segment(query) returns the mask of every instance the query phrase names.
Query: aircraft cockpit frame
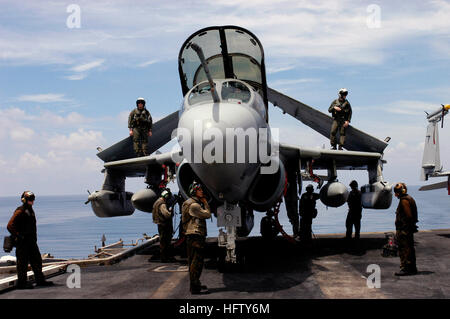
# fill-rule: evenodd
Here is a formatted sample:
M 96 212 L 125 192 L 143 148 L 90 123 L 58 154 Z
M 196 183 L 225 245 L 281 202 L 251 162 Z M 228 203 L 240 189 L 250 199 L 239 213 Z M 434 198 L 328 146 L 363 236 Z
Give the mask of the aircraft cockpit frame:
M 266 112 L 263 100 L 255 88 L 244 81 L 233 79 L 214 79 L 214 85 L 218 94 L 221 103 L 241 104 L 245 107 L 249 107 L 255 110 L 262 118 L 266 119 Z M 210 91 L 211 89 L 208 81 L 204 81 L 194 86 L 189 92 L 188 92 L 183 100 L 181 113 L 198 105 L 209 103 L 214 103 Z

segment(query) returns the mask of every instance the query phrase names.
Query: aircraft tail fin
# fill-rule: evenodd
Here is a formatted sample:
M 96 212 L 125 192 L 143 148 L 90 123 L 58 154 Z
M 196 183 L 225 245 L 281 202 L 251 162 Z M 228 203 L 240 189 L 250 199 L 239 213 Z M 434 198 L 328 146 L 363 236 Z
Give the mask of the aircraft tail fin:
M 149 139 L 148 144 L 148 150 L 149 154 L 153 153 L 172 139 L 172 132 L 177 128 L 179 117 L 178 111 L 176 111 L 171 114 L 158 121 L 153 124 L 152 135 Z M 133 149 L 133 141 L 131 135 L 97 154 L 97 156 L 105 162 L 115 161 L 137 157 Z
M 427 127 L 422 164 L 422 169 L 421 180 L 428 180 L 428 176 L 433 173 L 441 171 L 440 153 L 439 146 L 439 138 L 438 127 L 436 122 L 430 122 Z

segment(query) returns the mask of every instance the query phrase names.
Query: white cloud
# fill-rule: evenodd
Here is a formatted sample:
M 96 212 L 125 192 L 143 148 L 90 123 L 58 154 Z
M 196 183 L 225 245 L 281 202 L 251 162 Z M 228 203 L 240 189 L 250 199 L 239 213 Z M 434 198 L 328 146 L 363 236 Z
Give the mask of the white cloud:
M 12 140 L 17 142 L 24 141 L 31 141 L 35 133 L 34 132 L 32 129 L 24 127 L 15 127 L 10 130 L 10 136 Z
M 18 167 L 22 169 L 31 169 L 38 168 L 42 167 L 45 163 L 45 160 L 40 157 L 40 156 L 36 154 L 32 154 L 28 152 L 25 152 L 19 159 L 18 163 Z
M 295 65 L 272 65 L 266 68 L 266 70 L 267 74 L 272 74 L 276 73 L 290 70 L 295 68 Z
M 105 61 L 104 59 L 100 59 L 100 60 L 93 61 L 88 63 L 81 64 L 71 68 L 72 71 L 77 72 L 85 72 L 90 70 L 96 68 L 100 67 Z
M 2 155 L 0 155 L 0 167 L 2 167 L 6 166 L 7 162 L 8 161 L 4 160 Z
M 83 168 L 87 171 L 95 172 L 99 172 L 104 168 L 103 163 L 101 160 L 92 158 L 85 158 L 83 162 Z
M 269 87 L 279 88 L 279 87 L 295 85 L 295 84 L 306 83 L 316 82 L 320 81 L 320 79 L 312 78 L 301 78 L 297 79 L 281 79 L 273 81 L 272 81 L 269 83 L 268 84 Z
M 70 126 L 88 123 L 92 121 L 91 119 L 87 118 L 76 112 L 72 112 L 65 116 L 58 115 L 48 111 L 44 111 L 39 115 L 34 117 L 35 122 L 45 123 L 47 125 L 53 126 L 72 125 Z
M 150 60 L 146 62 L 139 64 L 138 67 L 142 67 L 143 68 L 159 62 L 159 60 L 155 59 L 151 59 L 153 60 Z
M 63 162 L 72 160 L 74 158 L 73 153 L 71 149 L 64 149 L 60 150 L 50 150 L 47 154 L 47 158 L 50 162 L 55 163 L 61 163 Z
M 85 78 L 86 78 L 87 75 L 85 74 L 76 74 L 72 75 L 64 77 L 65 79 L 72 80 L 81 80 Z
M 21 109 L 14 107 L 6 109 L 0 109 L 0 118 L 4 118 L 10 120 L 24 119 L 26 115 L 25 116 L 25 112 Z
M 90 131 L 85 131 L 82 129 L 80 129 L 76 132 L 71 132 L 68 136 L 64 135 L 57 135 L 48 139 L 48 144 L 51 148 L 60 149 L 83 150 L 88 150 L 90 149 L 95 150 L 98 145 L 104 140 L 102 132 L 89 130 Z
M 104 59 L 100 59 L 87 63 L 80 64 L 71 68 L 70 70 L 77 73 L 67 76 L 63 78 L 74 81 L 82 80 L 87 77 L 87 76 L 86 72 L 99 67 L 103 65 L 105 61 Z
M 45 110 L 36 115 L 33 115 L 26 113 L 21 109 L 13 107 L 14 108 L 0 109 L 0 140 L 8 138 L 16 142 L 24 142 L 36 139 L 46 131 L 58 127 L 70 127 L 84 125 L 91 123 L 93 119 L 84 116 L 76 112 L 72 112 L 66 115 L 58 115 L 52 112 Z
M 17 100 L 23 102 L 27 102 L 46 103 L 61 102 L 68 101 L 68 99 L 64 98 L 64 94 L 57 94 L 49 93 L 47 94 L 23 95 L 18 97 Z
M 11 26 L 0 31 L 0 38 L 4 39 L 0 45 L 0 59 L 22 63 L 54 63 L 73 64 L 93 57 L 98 59 L 92 62 L 80 64 L 71 69 L 76 72 L 83 72 L 102 65 L 104 60 L 100 58 L 106 54 L 120 63 L 132 63 L 136 66 L 144 57 L 148 62 L 141 63 L 142 68 L 169 55 L 175 59 L 180 45 L 189 33 L 207 25 L 228 24 L 241 25 L 255 33 L 261 40 L 266 50 L 266 55 L 276 57 L 280 62 L 289 58 L 312 58 L 334 63 L 355 64 L 378 64 L 391 56 L 389 49 L 415 39 L 435 53 L 437 57 L 448 59 L 450 55 L 438 45 L 450 34 L 450 6 L 444 1 L 418 2 L 408 5 L 387 2 L 381 3 L 381 29 L 370 29 L 366 22 L 369 14 L 366 10 L 370 3 L 357 1 L 337 1 L 325 0 L 312 2 L 302 1 L 218 1 L 212 6 L 206 1 L 195 0 L 183 3 L 178 2 L 158 3 L 141 1 L 138 5 L 131 7 L 124 1 L 111 2 L 105 1 L 81 1 L 82 21 L 90 21 L 89 28 L 71 31 L 57 26 L 61 24 L 61 12 L 65 12 L 65 4 L 49 1 L 41 2 L 39 6 L 33 3 L 9 4 L 11 12 L 17 12 L 16 18 L 32 14 L 38 17 L 37 21 L 45 20 L 47 28 L 36 34 L 35 20 L 28 21 L 30 31 Z M 131 59 L 121 60 L 116 59 L 125 55 Z M 134 23 L 137 21 L 151 21 L 151 23 Z M 192 12 L 193 7 L 202 9 Z
M 388 106 L 384 108 L 387 112 L 399 114 L 418 115 L 425 116 L 425 111 L 429 112 L 433 110 L 439 108 L 431 102 L 418 101 L 410 100 L 401 100 L 399 101 L 391 102 Z
M 8 109 L 0 109 L 0 140 L 8 137 L 12 138 L 13 137 L 20 137 L 21 133 L 17 131 L 24 127 L 20 122 L 24 120 L 28 118 L 28 117 L 23 110 L 16 108 L 10 108 Z M 14 134 L 11 133 L 14 132 Z

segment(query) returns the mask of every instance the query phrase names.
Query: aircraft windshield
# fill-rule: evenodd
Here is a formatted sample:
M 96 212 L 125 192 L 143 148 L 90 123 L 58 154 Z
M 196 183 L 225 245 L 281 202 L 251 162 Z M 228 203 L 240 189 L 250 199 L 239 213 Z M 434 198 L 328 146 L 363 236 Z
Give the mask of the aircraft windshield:
M 221 97 L 223 101 L 242 103 L 246 103 L 250 100 L 251 94 L 248 88 L 243 84 L 239 82 L 233 81 L 229 81 L 222 84 Z
M 209 102 L 213 102 L 213 99 L 211 93 L 211 88 L 209 84 L 210 83 L 204 83 L 199 85 L 189 94 L 188 101 L 189 105 L 200 104 L 200 103 Z
M 248 31 L 239 27 L 231 26 L 226 26 L 222 27 L 213 27 L 202 29 L 188 38 L 181 48 L 179 56 L 179 70 L 181 83 L 184 95 L 197 84 L 207 79 L 199 58 L 196 53 L 191 47 L 191 43 L 195 43 L 202 48 L 206 60 L 208 64 L 209 70 L 213 79 L 237 79 L 242 80 L 250 84 L 259 92 L 267 107 L 267 98 L 266 94 L 267 88 L 265 75 L 264 56 L 262 47 L 258 39 Z

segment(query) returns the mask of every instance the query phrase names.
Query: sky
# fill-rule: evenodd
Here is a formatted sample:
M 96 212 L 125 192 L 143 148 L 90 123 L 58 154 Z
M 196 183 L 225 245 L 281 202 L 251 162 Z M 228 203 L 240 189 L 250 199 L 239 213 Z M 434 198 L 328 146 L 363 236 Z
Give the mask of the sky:
M 341 87 L 349 89 L 348 99 L 353 107 L 352 125 L 380 139 L 390 136 L 391 140 L 385 152 L 384 179 L 392 183 L 400 181 L 420 186 L 420 169 L 427 122 L 424 111 L 435 111 L 442 104 L 450 104 L 450 1 L 279 1 L 275 0 L 157 1 L 40 1 L 0 1 L 0 196 L 19 196 L 26 188 L 43 195 L 79 194 L 100 189 L 103 181 L 102 162 L 96 155 L 99 145 L 103 149 L 128 136 L 127 118 L 138 96 L 144 97 L 154 119 L 159 119 L 180 108 L 182 97 L 177 62 L 179 50 L 185 39 L 198 30 L 211 25 L 237 25 L 248 29 L 258 37 L 264 47 L 268 86 L 325 112 Z M 329 140 L 270 105 L 270 126 L 280 130 L 280 141 L 300 146 L 329 148 Z M 450 132 L 450 123 L 440 130 L 442 165 L 450 170 L 450 147 L 447 142 Z M 351 176 L 344 174 L 343 180 L 357 177 L 361 184 L 367 182 L 367 172 L 360 172 Z M 132 191 L 145 187 L 143 181 L 134 179 L 127 182 Z

